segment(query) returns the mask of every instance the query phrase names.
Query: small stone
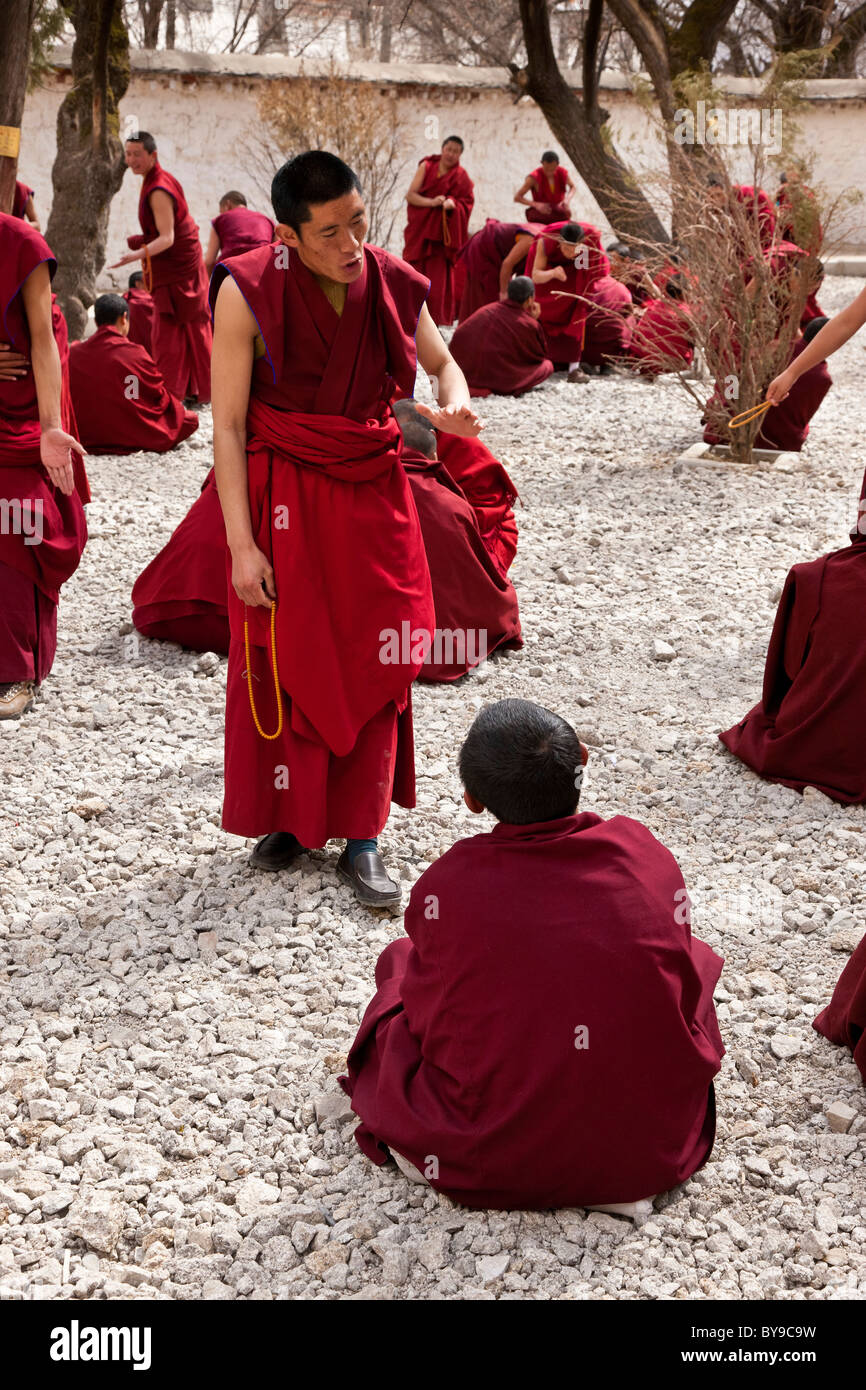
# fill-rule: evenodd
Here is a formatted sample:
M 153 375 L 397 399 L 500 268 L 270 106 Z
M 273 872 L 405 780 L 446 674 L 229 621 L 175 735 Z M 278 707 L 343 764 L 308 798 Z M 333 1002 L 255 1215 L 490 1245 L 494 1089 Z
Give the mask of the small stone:
M 317 1157 L 312 1157 L 306 1165 L 306 1170 L 309 1175 L 314 1177 L 331 1175 L 333 1169 L 331 1163 Z
M 825 1115 L 830 1129 L 837 1133 L 847 1133 L 858 1116 L 858 1112 L 853 1107 L 842 1101 L 836 1101 L 827 1108 Z
M 770 1048 L 774 1056 L 781 1060 L 789 1060 L 798 1055 L 801 1049 L 801 1044 L 800 1040 L 787 1034 L 775 1033 L 770 1041 Z
M 660 639 L 654 639 L 652 645 L 652 660 L 658 662 L 671 662 L 677 655 L 676 649 L 668 643 Z
M 280 1197 L 280 1189 L 276 1186 L 268 1183 L 257 1177 L 251 1176 L 243 1182 L 237 1192 L 235 1204 L 239 1212 L 243 1215 L 250 1215 L 262 1206 L 278 1202 Z
M 759 1069 L 753 1059 L 745 1052 L 733 1054 L 737 1072 L 749 1085 L 756 1086 L 760 1075 Z
M 119 1199 L 111 1194 L 92 1190 L 79 1192 L 67 1218 L 67 1233 L 80 1237 L 92 1250 L 107 1255 L 112 1255 L 125 1225 L 125 1213 L 123 1205 Z
M 87 821 L 100 815 L 108 809 L 108 803 L 98 797 L 85 798 L 71 807 L 74 814 Z
M 320 1097 L 315 1102 L 315 1112 L 317 1124 L 321 1127 L 332 1123 L 338 1125 L 357 1118 L 352 1108 L 348 1096 L 342 1093 Z
M 477 1257 L 476 1262 L 476 1272 L 484 1285 L 489 1284 L 504 1276 L 508 1269 L 510 1261 L 509 1253 L 502 1253 L 497 1255 Z

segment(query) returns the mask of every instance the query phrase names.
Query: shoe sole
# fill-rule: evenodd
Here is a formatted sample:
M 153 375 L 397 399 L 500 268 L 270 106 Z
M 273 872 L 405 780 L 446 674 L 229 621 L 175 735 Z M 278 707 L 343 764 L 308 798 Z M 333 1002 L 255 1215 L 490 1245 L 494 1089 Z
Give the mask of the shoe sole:
M 393 897 L 365 896 L 363 888 L 355 877 L 342 868 L 338 867 L 337 874 L 340 879 L 352 887 L 357 900 L 368 906 L 379 907 L 386 907 L 393 906 L 401 902 L 402 896 L 399 890 Z
M 18 720 L 33 709 L 36 701 L 32 701 L 17 713 L 4 713 L 0 712 L 0 722 Z
M 255 850 L 251 853 L 249 861 L 250 866 L 263 871 L 272 872 L 279 872 L 289 867 L 299 859 L 304 851 L 301 850 L 283 862 L 268 862 L 258 858 L 255 855 Z

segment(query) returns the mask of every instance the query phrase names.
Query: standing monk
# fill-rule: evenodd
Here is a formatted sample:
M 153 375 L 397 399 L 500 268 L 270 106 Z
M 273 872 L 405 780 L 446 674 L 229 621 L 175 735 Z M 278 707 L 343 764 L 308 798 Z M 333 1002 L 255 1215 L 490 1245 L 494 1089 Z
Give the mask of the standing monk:
M 127 238 L 131 250 L 113 268 L 141 260 L 145 265 L 145 285 L 150 267 L 150 287 L 156 310 L 153 339 L 154 356 L 171 394 L 185 401 L 204 403 L 210 400 L 210 358 L 212 335 L 207 299 L 207 281 L 197 227 L 191 216 L 180 183 L 160 167 L 154 136 L 139 130 L 125 141 L 126 165 L 143 178 L 138 211 L 142 234 Z
M 568 171 L 560 164 L 557 152 L 549 150 L 542 154 L 540 165 L 528 175 L 514 197 L 515 202 L 527 207 L 526 221 L 550 224 L 570 219 L 570 202 L 576 188 Z
M 272 182 L 277 241 L 217 266 L 210 286 L 215 318 L 213 377 L 215 467 L 231 558 L 230 627 L 223 827 L 234 834 L 262 837 L 252 855 L 254 866 L 275 871 L 335 836 L 349 840 L 336 868 L 361 901 L 382 907 L 399 901 L 400 889 L 389 877 L 376 845 L 392 799 L 409 808 L 415 803 L 410 686 L 419 673 L 434 622 L 430 584 L 420 527 L 401 460 L 401 435 L 388 401 L 413 390 L 418 362 L 438 380 L 440 405 L 422 412 L 438 427 L 473 436 L 481 430 L 464 381 L 424 305 L 428 282 L 391 253 L 365 245 L 367 215 L 356 174 L 332 153 L 311 150 L 285 164 Z
M 35 689 L 50 671 L 56 650 L 58 590 L 78 566 L 87 535 L 83 505 L 89 498 L 81 446 L 69 433 L 68 395 L 53 327 L 51 280 L 57 264 L 42 236 L 24 221 L 0 213 L 0 300 L 4 307 L 5 350 L 0 357 L 0 719 L 17 718 L 33 705 Z
M 457 306 L 454 290 L 454 265 L 468 238 L 468 225 L 474 202 L 474 185 L 459 162 L 465 145 L 459 136 L 449 136 L 443 144 L 440 155 L 433 154 L 421 160 L 406 197 L 409 206 L 404 247 L 404 259 L 431 281 L 427 308 L 435 324 L 449 325 L 454 322 Z

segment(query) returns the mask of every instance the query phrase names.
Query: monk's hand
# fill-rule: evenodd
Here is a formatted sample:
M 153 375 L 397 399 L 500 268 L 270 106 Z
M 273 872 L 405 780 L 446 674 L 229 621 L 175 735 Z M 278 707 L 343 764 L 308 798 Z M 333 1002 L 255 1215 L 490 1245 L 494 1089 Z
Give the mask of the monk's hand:
M 113 269 L 122 267 L 135 262 L 140 262 L 142 258 L 140 252 L 128 252 L 116 262 L 112 264 L 109 268 Z
M 455 204 L 454 200 L 449 197 L 445 197 L 442 205 L 446 211 L 451 211 L 455 208 Z
M 786 369 L 770 383 L 766 393 L 766 398 L 773 406 L 777 405 L 787 397 L 796 379 L 790 369 Z
M 30 364 L 28 359 L 14 350 L 9 344 L 0 343 L 0 380 L 14 380 L 26 375 L 30 368 Z
M 475 437 L 479 435 L 485 423 L 469 405 L 457 405 L 451 404 L 441 407 L 436 405 L 430 406 L 421 402 L 416 402 L 416 411 L 431 422 L 434 428 L 443 432 L 468 437 Z
M 441 207 L 445 204 L 446 200 L 445 195 L 436 195 L 431 201 L 431 205 L 437 207 Z
M 73 450 L 85 457 L 86 452 L 80 443 L 60 428 L 50 428 L 41 432 L 40 443 L 40 457 L 52 483 L 65 495 L 70 495 L 74 489 L 74 474 L 71 456 Z
M 264 554 L 253 544 L 242 550 L 232 552 L 232 584 L 237 595 L 246 606 L 261 606 L 269 608 L 276 599 L 276 593 L 273 568 Z
M 563 282 L 567 281 L 567 274 L 565 270 L 562 266 L 557 266 L 552 269 L 551 274 L 551 279 L 556 279 Z

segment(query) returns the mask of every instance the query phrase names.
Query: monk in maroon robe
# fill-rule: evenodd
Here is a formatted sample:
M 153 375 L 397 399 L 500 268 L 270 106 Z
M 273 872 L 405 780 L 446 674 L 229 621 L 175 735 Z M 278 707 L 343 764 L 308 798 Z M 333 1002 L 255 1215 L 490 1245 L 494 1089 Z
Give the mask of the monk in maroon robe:
M 132 590 L 132 620 L 137 630 L 146 637 L 172 642 L 193 650 L 229 653 L 229 638 L 226 534 L 214 474 L 212 469 L 208 474 L 199 497 L 164 547 L 139 576 Z
M 403 256 L 405 260 L 430 281 L 428 309 L 435 324 L 450 325 L 454 321 L 459 300 L 454 288 L 455 264 L 469 236 L 468 225 L 474 202 L 474 185 L 460 163 L 464 145 L 459 136 L 451 136 L 443 142 L 441 153 L 427 156 L 420 161 L 407 194 L 408 212 Z
M 742 224 L 744 218 L 750 226 L 756 226 L 761 247 L 765 252 L 773 245 L 776 222 L 776 218 L 772 200 L 764 190 L 750 185 L 731 185 L 727 188 L 717 175 L 709 175 L 707 182 L 707 195 L 709 203 L 722 211 L 727 211 L 735 226 L 735 236 L 744 257 L 751 253 L 751 247 L 747 244 L 751 239 Z
M 525 275 L 509 280 L 506 299 L 485 305 L 460 324 L 453 333 L 450 346 L 452 354 L 464 373 L 472 396 L 482 397 L 491 394 L 520 395 L 547 379 L 554 370 L 553 362 L 549 359 L 545 334 L 538 321 L 540 312 L 532 280 Z
M 376 964 L 376 989 L 350 1053 L 344 1086 L 361 1121 L 354 1136 L 367 1157 L 381 1166 L 393 1150 L 453 1200 L 473 1208 L 530 1209 L 637 1203 L 683 1182 L 709 1158 L 715 1126 L 713 1083 L 724 1052 L 711 997 L 724 962 L 691 935 L 688 893 L 674 857 L 643 825 L 631 819 L 578 812 L 579 786 L 586 751 L 566 721 L 534 704 L 512 698 L 481 710 L 459 755 L 465 802 L 472 812 L 489 811 L 499 823 L 491 831 L 460 840 L 415 883 L 404 919 L 408 937 L 388 945 Z
M 207 296 L 208 287 L 197 227 L 190 214 L 180 182 L 160 167 L 155 139 L 147 132 L 139 131 L 125 141 L 126 165 L 143 178 L 138 211 L 142 234 L 127 238 L 131 250 L 113 268 L 138 261 L 145 263 L 145 284 L 153 296 L 156 311 L 152 352 L 171 394 L 182 400 L 203 403 L 210 401 L 210 359 L 212 335 Z
M 864 937 L 848 961 L 837 983 L 829 1006 L 814 1020 L 813 1027 L 831 1042 L 849 1047 L 861 1075 L 866 1083 L 866 937 Z
M 40 228 L 34 202 L 34 190 L 22 182 L 16 180 L 13 199 L 12 216 L 28 220 L 38 232 Z
M 33 705 L 35 689 L 50 672 L 57 646 L 57 608 L 61 586 L 76 570 L 87 538 L 83 505 L 90 497 L 82 459 L 83 449 L 70 433 L 69 396 L 56 336 L 50 283 L 57 261 L 41 235 L 24 220 L 0 213 L 0 302 L 4 307 L 0 364 L 0 717 L 17 718 Z
M 551 360 L 569 365 L 569 381 L 582 381 L 588 378 L 579 369 L 584 347 L 587 308 L 585 297 L 598 279 L 609 274 L 609 262 L 601 247 L 600 232 L 590 224 L 571 222 L 551 225 L 533 244 L 527 256 L 526 273 L 534 280 L 540 311 L 540 321 L 546 336 Z
M 419 408 L 438 427 L 475 435 L 480 427 L 462 377 L 424 305 L 428 282 L 399 259 L 365 243 L 367 216 L 356 175 L 333 154 L 312 150 L 288 162 L 275 177 L 271 194 L 277 221 L 275 243 L 217 265 L 210 287 L 215 310 L 214 395 L 215 467 L 230 553 L 229 615 L 231 632 L 227 689 L 224 827 L 235 834 L 263 837 L 252 855 L 255 867 L 278 870 L 333 837 L 348 838 L 337 872 L 366 904 L 385 906 L 399 901 L 400 888 L 388 875 L 377 844 L 392 799 L 407 807 L 415 805 L 410 693 L 434 622 L 429 574 L 418 519 L 401 461 L 401 435 L 388 404 L 396 392 L 412 392 L 418 363 L 438 382 L 440 406 Z
M 248 208 L 245 196 L 237 190 L 230 190 L 220 199 L 218 217 L 212 220 L 209 242 L 205 255 L 205 266 L 207 273 L 211 273 L 218 259 L 224 260 L 231 256 L 242 254 L 259 246 L 269 244 L 273 239 L 274 225 L 271 219 Z
M 606 248 L 606 254 L 610 263 L 610 274 L 629 289 L 633 304 L 642 308 L 650 299 L 655 298 L 653 282 L 648 272 L 643 254 L 638 248 L 633 248 L 622 242 L 612 242 Z M 665 283 L 670 277 L 669 273 L 665 278 Z
M 810 423 L 832 385 L 832 380 L 825 362 L 819 362 L 797 378 L 788 395 L 780 404 L 772 406 L 763 417 L 760 431 L 753 442 L 757 448 L 800 452 L 809 433 Z M 828 320 L 820 318 L 810 322 L 793 345 L 789 363 L 793 363 Z M 730 444 L 730 433 L 719 434 L 707 423 L 703 437 L 705 442 L 713 444 Z M 715 403 L 724 399 L 724 385 L 717 383 L 714 394 Z M 737 401 L 730 401 L 727 408 L 730 419 L 739 412 Z
M 97 331 L 89 338 L 74 345 L 70 357 L 70 386 L 79 435 L 89 452 L 96 454 L 126 454 L 139 451 L 168 452 L 198 429 L 198 417 L 169 393 L 158 367 L 145 348 L 129 341 L 129 314 L 124 298 L 112 294 L 98 297 L 94 307 Z
M 528 175 L 514 197 L 514 201 L 527 207 L 526 221 L 544 224 L 551 224 L 570 220 L 570 203 L 575 191 L 575 186 L 566 168 L 560 164 L 558 155 L 555 151 L 549 150 L 542 154 L 540 165 Z
M 682 278 L 677 277 L 667 282 L 664 297 L 650 301 L 641 315 L 634 320 L 628 354 L 643 375 L 654 376 L 669 372 L 684 370 L 693 360 L 694 342 L 689 325 L 689 307 L 684 301 Z
M 481 439 L 440 431 L 438 435 L 437 456 L 474 510 L 484 545 L 501 575 L 506 575 L 515 557 L 518 539 L 518 530 L 513 507 L 518 498 L 517 489 L 502 464 Z
M 155 314 L 155 307 L 152 295 L 144 289 L 143 274 L 140 270 L 130 275 L 127 290 L 123 296 L 127 303 L 129 314 L 129 341 L 141 345 L 153 358 L 153 334 Z
M 484 305 L 496 302 L 505 294 L 508 282 L 512 275 L 522 274 L 526 256 L 538 231 L 523 223 L 500 222 L 494 219 L 487 219 L 485 226 L 471 237 L 462 250 L 458 262 L 463 271 L 464 284 L 459 303 L 458 321 L 461 323 Z
M 600 374 L 609 374 L 613 369 L 611 359 L 628 355 L 632 335 L 634 302 L 630 288 L 612 275 L 599 277 L 586 295 L 590 305 L 587 312 L 583 353 L 581 361 L 583 369 L 596 368 Z

